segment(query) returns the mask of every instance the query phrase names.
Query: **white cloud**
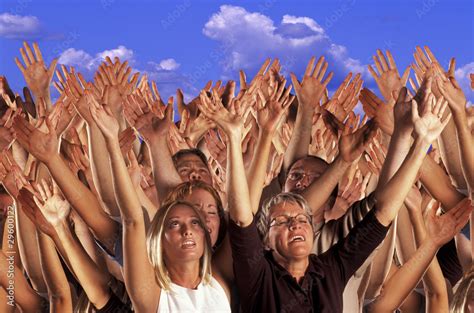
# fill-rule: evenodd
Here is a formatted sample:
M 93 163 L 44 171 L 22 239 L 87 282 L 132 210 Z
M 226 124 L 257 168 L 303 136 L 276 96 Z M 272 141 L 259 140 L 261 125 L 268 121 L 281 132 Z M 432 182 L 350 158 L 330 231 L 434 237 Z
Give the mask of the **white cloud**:
M 152 66 L 157 70 L 172 71 L 177 70 L 180 66 L 180 64 L 176 62 L 176 60 L 172 58 L 167 58 L 169 59 L 164 59 L 162 60 L 158 63 L 152 62 L 147 62 Z
M 371 79 L 365 65 L 358 60 L 350 57 L 347 48 L 332 41 L 323 28 L 314 19 L 307 17 L 284 15 L 280 23 L 276 23 L 269 17 L 260 13 L 250 12 L 240 6 L 222 5 L 217 13 L 213 14 L 203 28 L 203 33 L 208 37 L 220 43 L 218 50 L 219 58 L 213 61 L 220 63 L 223 70 L 222 77 L 234 76 L 241 69 L 252 71 L 258 69 L 265 58 L 270 57 L 274 58 L 278 57 L 283 65 L 286 66 L 286 70 L 302 73 L 310 57 L 314 55 L 318 57 L 324 55 L 329 63 L 329 71 L 334 71 L 335 75 L 333 81 L 338 82 L 350 71 L 362 74 L 363 78 Z
M 61 53 L 58 62 L 65 65 L 78 67 L 76 68 L 89 71 L 95 70 L 100 64 L 108 55 L 112 60 L 117 56 L 122 63 L 126 60 L 129 61 L 129 64 L 133 65 L 134 61 L 134 54 L 133 50 L 129 49 L 121 45 L 116 48 L 109 50 L 105 50 L 96 54 L 93 58 L 90 54 L 83 50 L 77 50 L 73 48 L 70 48 Z
M 2 13 L 0 16 L 0 37 L 3 37 L 11 39 L 29 39 L 36 38 L 39 34 L 41 26 L 39 21 L 37 17 L 33 16 L 25 16 L 15 15 L 7 13 Z
M 455 70 L 455 77 L 460 86 L 465 94 L 467 99 L 472 103 L 474 102 L 474 92 L 471 88 L 471 86 L 470 73 L 474 73 L 474 62 L 470 62 L 470 63 L 464 65 L 464 66 L 460 67 Z

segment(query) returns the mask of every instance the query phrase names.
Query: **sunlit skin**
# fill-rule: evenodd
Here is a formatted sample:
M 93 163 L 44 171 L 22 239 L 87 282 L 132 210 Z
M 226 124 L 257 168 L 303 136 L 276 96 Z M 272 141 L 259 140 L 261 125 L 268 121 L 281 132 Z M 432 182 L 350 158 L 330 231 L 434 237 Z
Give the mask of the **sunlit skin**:
M 209 184 L 212 184 L 212 177 L 206 164 L 203 163 L 201 159 L 197 156 L 193 154 L 185 154 L 179 158 L 176 165 L 176 169 L 183 182 L 184 181 L 202 181 Z
M 169 266 L 175 263 L 185 263 L 199 260 L 203 256 L 205 241 L 205 230 L 201 224 L 199 216 L 191 207 L 182 204 L 178 204 L 171 209 L 166 218 L 164 225 L 164 231 L 162 241 L 165 261 L 168 267 Z M 199 262 L 196 263 L 199 267 Z
M 313 244 L 313 230 L 311 224 L 298 222 L 293 219 L 289 225 L 275 225 L 269 228 L 267 246 L 273 250 L 273 256 L 277 262 L 288 270 L 292 275 L 298 279 L 304 276 L 308 263 L 308 256 L 310 255 Z M 287 202 L 283 202 L 272 207 L 269 221 L 272 221 L 275 217 L 283 215 L 291 217 L 297 216 L 298 214 L 305 213 L 304 209 L 295 203 Z M 301 239 L 294 240 L 295 236 L 301 236 Z
M 212 247 L 216 244 L 218 237 L 220 224 L 220 220 L 218 212 L 217 204 L 214 198 L 211 193 L 204 189 L 198 188 L 194 188 L 191 194 L 187 195 L 183 200 L 187 201 L 195 205 L 200 211 L 206 223 L 206 227 L 210 234 Z

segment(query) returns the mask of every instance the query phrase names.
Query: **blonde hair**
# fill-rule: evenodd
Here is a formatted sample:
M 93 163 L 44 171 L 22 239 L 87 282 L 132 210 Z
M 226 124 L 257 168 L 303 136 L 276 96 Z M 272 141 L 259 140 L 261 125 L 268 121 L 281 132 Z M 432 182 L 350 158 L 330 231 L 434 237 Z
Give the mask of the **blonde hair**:
M 165 226 L 165 221 L 172 208 L 177 205 L 185 205 L 193 209 L 200 221 L 200 225 L 203 229 L 205 235 L 204 252 L 200 259 L 200 276 L 203 282 L 206 284 L 210 283 L 212 274 L 211 269 L 211 258 L 212 254 L 211 245 L 211 240 L 208 232 L 206 231 L 205 224 L 198 210 L 194 205 L 186 201 L 178 200 L 164 204 L 159 210 L 152 221 L 147 234 L 147 247 L 148 257 L 150 262 L 154 268 L 155 272 L 155 278 L 160 287 L 165 290 L 170 290 L 171 281 L 166 266 L 164 258 L 164 253 L 162 243 Z
M 474 268 L 471 269 L 463 278 L 459 284 L 454 294 L 452 299 L 450 313 L 463 313 L 466 311 L 464 310 L 466 303 L 467 299 L 469 295 L 469 292 L 474 281 Z

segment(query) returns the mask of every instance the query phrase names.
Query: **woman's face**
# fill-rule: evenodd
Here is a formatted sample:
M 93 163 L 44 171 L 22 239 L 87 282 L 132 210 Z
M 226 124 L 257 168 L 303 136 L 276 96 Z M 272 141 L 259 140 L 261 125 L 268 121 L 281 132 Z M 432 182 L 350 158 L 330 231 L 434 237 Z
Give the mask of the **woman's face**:
M 205 241 L 205 230 L 201 224 L 198 214 L 189 206 L 182 204 L 176 204 L 169 212 L 164 223 L 163 244 L 164 255 L 165 261 L 173 262 L 182 261 L 191 261 L 198 260 L 203 256 Z
M 206 227 L 210 235 L 211 239 L 211 244 L 213 247 L 216 243 L 218 238 L 220 224 L 220 220 L 218 210 L 217 203 L 211 193 L 204 189 L 198 188 L 194 188 L 191 194 L 187 195 L 183 200 L 187 201 L 195 205 L 200 211 L 202 216 L 206 223 Z

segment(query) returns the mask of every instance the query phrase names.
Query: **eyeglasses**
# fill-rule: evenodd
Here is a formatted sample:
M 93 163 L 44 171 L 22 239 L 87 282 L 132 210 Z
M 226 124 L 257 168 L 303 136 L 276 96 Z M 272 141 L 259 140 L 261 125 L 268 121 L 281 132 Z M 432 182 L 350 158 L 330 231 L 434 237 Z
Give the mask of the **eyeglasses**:
M 312 217 L 306 214 L 302 213 L 299 214 L 295 216 L 280 215 L 275 217 L 270 221 L 269 226 L 270 227 L 276 226 L 281 227 L 279 226 L 284 226 L 288 227 L 295 221 L 299 224 L 310 224 L 311 226 L 312 221 Z
M 305 177 L 309 177 L 311 181 L 312 180 L 321 176 L 321 174 L 319 173 L 312 173 L 298 172 L 294 171 L 296 172 L 290 172 L 288 175 L 288 179 L 293 180 L 300 180 L 304 178 Z

